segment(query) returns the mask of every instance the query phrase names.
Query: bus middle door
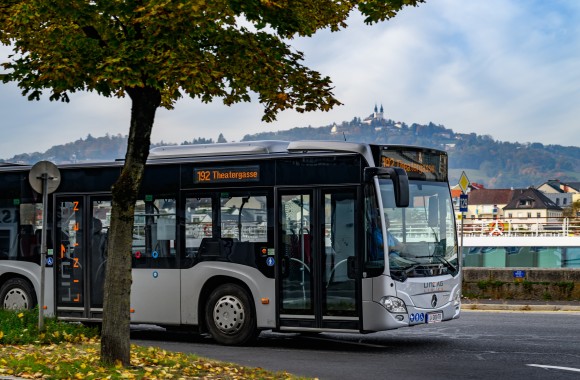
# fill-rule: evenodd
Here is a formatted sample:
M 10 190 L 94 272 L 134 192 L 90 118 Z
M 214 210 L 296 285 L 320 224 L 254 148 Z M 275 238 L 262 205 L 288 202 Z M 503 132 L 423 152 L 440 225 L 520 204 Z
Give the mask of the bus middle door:
M 277 277 L 279 301 L 278 303 L 280 330 L 326 330 L 333 329 L 359 331 L 359 304 L 357 295 L 360 288 L 358 279 L 349 277 L 348 265 L 356 259 L 357 227 L 356 188 L 337 188 L 327 189 L 313 189 L 308 191 L 284 190 L 278 191 L 278 260 L 280 264 Z

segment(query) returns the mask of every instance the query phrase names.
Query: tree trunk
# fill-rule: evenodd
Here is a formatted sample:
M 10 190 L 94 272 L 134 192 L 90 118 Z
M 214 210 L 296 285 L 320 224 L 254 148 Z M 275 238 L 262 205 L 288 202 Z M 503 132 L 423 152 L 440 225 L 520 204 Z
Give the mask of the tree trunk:
M 104 298 L 101 343 L 101 361 L 105 364 L 115 364 L 120 362 L 124 366 L 128 366 L 130 362 L 130 296 L 132 280 L 132 239 L 135 203 L 137 198 L 149 152 L 151 133 L 156 111 L 160 104 L 161 98 L 159 91 L 151 88 L 130 88 L 126 90 L 132 101 L 130 128 L 125 162 L 120 176 L 112 188 L 112 214 L 109 234 L 108 255 L 104 288 Z

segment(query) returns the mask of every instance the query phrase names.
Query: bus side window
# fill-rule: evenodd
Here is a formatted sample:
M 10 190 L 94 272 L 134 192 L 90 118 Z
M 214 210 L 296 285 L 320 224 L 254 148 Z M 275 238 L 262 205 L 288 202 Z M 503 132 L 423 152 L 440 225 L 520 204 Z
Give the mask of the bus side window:
M 22 225 L 20 229 L 20 234 L 19 238 L 20 242 L 20 253 L 21 257 L 26 258 L 33 256 L 38 252 L 40 242 L 38 241 L 34 232 L 34 227 L 31 225 Z
M 185 258 L 191 263 L 197 258 L 203 238 L 211 238 L 213 235 L 212 202 L 212 197 L 193 197 L 185 199 Z
M 177 227 L 176 220 L 176 201 L 172 198 L 164 198 L 160 197 L 159 199 L 142 201 L 142 200 L 137 201 L 135 209 L 135 217 L 133 237 L 133 264 L 135 268 L 177 268 L 179 264 L 176 254 L 176 231 Z
M 245 195 L 241 196 L 221 197 L 220 217 L 221 225 L 221 237 L 226 238 L 234 238 L 241 242 L 267 242 L 267 197 L 264 195 Z
M 18 220 L 20 225 L 18 238 L 19 250 L 18 257 L 26 261 L 35 262 L 39 263 L 40 257 L 42 230 L 41 226 L 42 220 L 42 215 L 43 209 L 42 204 L 28 203 L 21 203 L 18 211 L 19 215 Z M 47 235 L 47 247 L 51 247 L 50 235 Z M 14 220 L 15 224 L 18 222 Z

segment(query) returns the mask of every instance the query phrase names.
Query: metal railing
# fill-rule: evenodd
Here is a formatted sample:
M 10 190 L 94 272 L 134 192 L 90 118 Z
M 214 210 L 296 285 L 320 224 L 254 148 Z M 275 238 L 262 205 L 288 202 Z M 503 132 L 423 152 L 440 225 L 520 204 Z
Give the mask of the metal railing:
M 457 220 L 457 226 L 458 234 L 465 237 L 476 236 L 511 236 L 515 237 L 536 236 L 559 236 L 563 237 L 576 236 L 580 236 L 580 218 L 557 218 L 553 217 L 547 218 L 523 218 L 492 219 L 473 219 Z

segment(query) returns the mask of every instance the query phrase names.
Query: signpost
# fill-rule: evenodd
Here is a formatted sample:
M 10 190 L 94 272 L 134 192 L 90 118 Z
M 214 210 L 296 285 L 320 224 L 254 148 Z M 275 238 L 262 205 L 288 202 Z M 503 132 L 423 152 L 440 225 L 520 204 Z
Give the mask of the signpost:
M 470 182 L 466 175 L 464 171 L 463 171 L 460 177 L 459 181 L 459 185 L 463 193 L 460 196 L 460 200 L 459 209 L 461 213 L 461 231 L 460 250 L 462 256 L 463 245 L 464 227 L 465 214 L 468 210 L 468 199 L 467 190 L 470 184 Z
M 47 225 L 48 203 L 48 195 L 56 190 L 60 183 L 61 179 L 59 170 L 52 162 L 46 161 L 40 161 L 31 168 L 29 175 L 29 182 L 34 191 L 42 195 L 43 211 L 42 217 L 41 254 L 41 271 L 40 286 L 39 309 L 39 322 L 38 327 L 40 332 L 44 330 L 44 300 L 45 278 L 45 269 L 47 257 Z

